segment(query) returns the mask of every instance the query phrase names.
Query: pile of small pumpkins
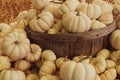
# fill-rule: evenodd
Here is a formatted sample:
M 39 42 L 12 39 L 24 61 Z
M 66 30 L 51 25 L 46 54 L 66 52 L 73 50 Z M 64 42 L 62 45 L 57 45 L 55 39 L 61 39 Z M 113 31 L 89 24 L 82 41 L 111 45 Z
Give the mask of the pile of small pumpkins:
M 26 31 L 24 30 L 28 25 L 31 30 L 38 32 L 43 33 L 45 32 L 49 34 L 66 33 L 70 33 L 77 32 L 75 33 L 83 32 L 91 30 L 99 29 L 105 27 L 113 22 L 113 15 L 112 13 L 113 9 L 118 9 L 118 7 L 112 7 L 112 5 L 107 2 L 100 0 L 96 0 L 90 4 L 86 3 L 81 3 L 77 0 L 68 0 L 63 3 L 59 2 L 55 2 L 48 0 L 32 0 L 32 4 L 34 8 L 27 11 L 20 12 L 16 19 L 16 22 L 8 24 L 2 23 L 0 23 L 0 80 L 119 80 L 120 70 L 120 31 L 119 29 L 113 32 L 110 37 L 110 41 L 111 45 L 113 48 L 113 50 L 103 49 L 98 52 L 95 57 L 91 56 L 84 56 L 82 55 L 73 57 L 73 59 L 66 58 L 68 57 L 66 56 L 57 58 L 56 54 L 51 50 L 44 50 L 38 45 L 30 42 L 30 41 L 27 37 Z

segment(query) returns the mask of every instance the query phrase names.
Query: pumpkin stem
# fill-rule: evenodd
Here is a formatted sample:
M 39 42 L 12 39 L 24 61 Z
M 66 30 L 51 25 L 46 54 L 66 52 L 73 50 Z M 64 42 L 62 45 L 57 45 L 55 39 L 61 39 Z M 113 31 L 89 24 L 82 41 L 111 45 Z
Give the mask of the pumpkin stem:
M 80 60 L 77 62 L 81 62 L 90 58 L 92 58 L 92 56 L 86 56 L 82 58 L 79 56 Z

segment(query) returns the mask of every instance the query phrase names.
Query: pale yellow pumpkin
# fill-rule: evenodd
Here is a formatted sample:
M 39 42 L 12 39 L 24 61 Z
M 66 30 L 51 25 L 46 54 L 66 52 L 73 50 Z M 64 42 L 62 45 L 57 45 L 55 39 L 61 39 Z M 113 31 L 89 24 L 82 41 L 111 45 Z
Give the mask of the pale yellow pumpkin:
M 110 52 L 111 54 L 110 50 L 106 49 L 104 49 L 100 50 L 97 54 L 97 57 L 101 57 L 105 59 L 109 58 L 110 56 Z
M 68 30 L 70 32 L 78 32 L 76 33 L 88 31 L 90 30 L 91 22 L 90 18 L 85 14 L 81 12 L 80 12 L 77 16 L 75 12 L 67 12 L 67 13 L 63 15 L 62 20 L 63 25 L 67 31 Z
M 117 65 L 116 68 L 117 73 L 120 75 L 120 65 Z
M 56 71 L 56 67 L 53 61 L 45 61 L 41 67 L 39 73 L 40 78 L 42 76 L 43 76 L 54 73 Z
M 17 23 L 16 28 L 18 28 L 25 29 L 28 25 L 28 21 L 25 19 L 22 20 L 18 22 Z
M 106 63 L 105 59 L 100 57 L 95 57 L 97 58 L 92 58 L 90 61 L 90 62 L 94 67 L 96 71 L 96 73 L 100 74 L 101 73 L 105 71 L 106 67 Z
M 25 30 L 20 28 L 15 28 L 10 31 L 12 32 L 16 31 L 14 32 L 24 33 L 27 37 L 27 34 Z
M 11 61 L 7 56 L 6 56 L 0 56 L 0 71 L 6 70 L 10 68 L 11 66 L 10 60 Z M 1 80 L 1 79 L 0 78 L 0 80 Z
M 58 34 L 59 33 L 57 29 L 53 28 L 51 28 L 46 32 L 49 34 Z
M 84 61 L 82 62 L 86 62 L 89 63 L 90 59 L 90 57 L 86 56 L 75 56 L 75 58 L 74 56 L 72 60 L 76 62 L 78 62 L 82 60 Z M 84 59 L 86 60 L 83 60 Z
M 97 74 L 96 75 L 94 80 L 101 80 L 100 76 Z
M 111 42 L 112 47 L 118 50 L 120 50 L 120 44 L 119 46 L 120 42 L 120 30 L 118 30 L 114 31 L 111 35 L 110 40 L 110 44 Z
M 13 22 L 9 24 L 12 29 L 16 28 L 17 22 L 16 20 L 15 22 Z
M 20 12 L 17 16 L 16 20 L 18 21 L 16 22 L 20 22 L 20 21 L 25 19 L 28 13 L 28 11 L 24 11 Z
M 50 0 L 32 0 L 32 6 L 36 9 L 41 11 L 44 7 L 50 3 Z
M 29 23 L 29 25 L 30 29 L 34 31 L 43 33 L 44 32 L 51 28 L 54 22 L 54 17 L 52 13 L 48 11 L 44 11 L 42 12 L 38 15 L 38 19 L 32 19 Z
M 58 10 L 56 9 L 60 9 L 58 8 L 62 5 L 58 3 L 51 3 L 46 6 L 45 7 L 43 10 L 43 11 L 46 10 L 44 11 L 49 11 L 55 16 L 53 17 L 57 17 L 57 15 L 58 15 L 56 11 Z
M 113 0 L 116 4 L 120 4 L 120 0 Z
M 37 10 L 33 9 L 29 9 L 31 10 L 28 10 L 28 15 L 27 13 L 26 19 L 29 21 L 33 19 L 37 19 Z
M 14 32 L 11 33 L 5 37 L 2 43 L 2 47 L 4 54 L 10 57 L 12 61 L 19 60 L 17 59 L 22 59 L 29 53 L 30 49 L 30 41 L 29 40 L 24 33 Z
M 59 8 L 58 10 L 57 8 L 56 15 L 57 13 L 57 18 L 61 19 L 63 15 L 67 12 L 71 11 L 75 11 L 76 10 L 78 5 L 79 5 L 79 1 L 77 0 L 68 0 L 64 2 Z
M 26 80 L 39 80 L 39 76 L 35 74 L 29 74 L 26 78 Z
M 40 59 L 42 50 L 40 46 L 36 44 L 31 44 L 30 47 L 31 50 L 29 54 L 27 55 L 26 55 L 25 59 L 30 62 L 35 62 L 39 60 Z
M 92 20 L 91 29 L 91 30 L 95 30 L 100 29 L 106 27 L 106 25 L 104 23 L 97 20 Z
M 115 64 L 120 64 L 120 51 L 113 51 L 110 56 L 110 60 L 111 59 L 117 63 Z
M 55 62 L 57 69 L 60 69 L 62 64 L 66 61 L 70 60 L 64 57 L 59 57 L 61 58 L 57 58 Z
M 12 70 L 14 69 L 10 70 L 5 70 L 1 71 L 0 76 L 0 80 L 26 80 L 26 76 L 25 76 L 24 72 L 17 70 Z
M 82 12 L 86 14 L 86 15 L 92 19 L 96 19 L 101 16 L 101 9 L 99 5 L 95 4 L 81 3 L 78 5 L 77 11 L 80 12 Z
M 104 24 L 108 25 L 112 23 L 114 19 L 113 18 L 113 14 L 111 13 L 107 13 L 99 17 L 99 21 L 103 22 Z
M 58 79 L 60 78 L 54 75 L 45 75 L 47 76 L 43 76 L 38 80 L 60 80 L 62 79 Z
M 25 60 L 19 60 L 17 61 L 16 61 L 14 65 L 15 69 L 23 71 L 25 71 L 29 69 L 30 69 L 31 65 L 32 64 Z
M 0 23 L 0 38 L 2 38 L 6 36 L 11 30 L 11 27 L 9 25 L 4 23 Z
M 94 4 L 98 4 L 101 8 L 102 15 L 106 14 L 107 13 L 112 13 L 113 7 L 112 9 L 112 5 L 107 2 L 103 0 L 97 0 L 93 1 Z
M 95 76 L 96 76 L 96 73 L 94 68 L 91 64 L 84 62 L 78 62 L 78 63 L 74 61 L 66 61 L 66 63 L 65 61 L 61 67 L 60 72 L 60 74 L 62 79 L 65 80 L 94 80 Z
M 68 34 L 69 32 L 64 28 L 62 28 L 61 33 L 64 34 Z
M 117 76 L 117 74 L 116 69 L 112 68 L 108 69 L 103 73 L 101 74 L 100 75 L 101 80 L 115 80 Z
M 42 56 L 41 57 L 43 61 L 47 61 L 51 60 L 52 61 L 56 60 L 56 56 L 54 52 L 51 50 L 45 50 L 42 52 Z
M 117 65 L 116 64 L 114 61 L 110 60 L 106 60 L 106 68 L 109 69 L 109 68 L 113 68 Z
M 56 29 L 58 32 L 61 31 L 62 27 L 63 29 L 62 21 L 58 19 L 55 19 L 55 21 L 52 27 Z

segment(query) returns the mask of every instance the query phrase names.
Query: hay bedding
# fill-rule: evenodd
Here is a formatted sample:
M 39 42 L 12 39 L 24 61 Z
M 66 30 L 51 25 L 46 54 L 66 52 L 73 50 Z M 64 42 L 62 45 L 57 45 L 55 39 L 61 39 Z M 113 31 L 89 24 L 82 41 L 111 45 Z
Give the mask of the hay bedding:
M 14 22 L 16 17 L 20 11 L 27 10 L 31 8 L 31 7 L 30 3 L 31 5 L 30 0 L 0 0 L 0 23 L 3 22 L 7 23 Z

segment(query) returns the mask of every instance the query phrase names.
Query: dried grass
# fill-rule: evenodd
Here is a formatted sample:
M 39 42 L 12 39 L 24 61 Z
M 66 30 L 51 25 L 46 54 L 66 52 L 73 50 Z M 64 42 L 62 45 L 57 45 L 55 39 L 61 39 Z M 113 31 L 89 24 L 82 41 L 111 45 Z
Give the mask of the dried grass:
M 31 8 L 31 5 L 30 0 L 0 0 L 0 23 L 3 22 L 7 23 L 14 22 L 16 17 L 20 11 L 27 10 Z

